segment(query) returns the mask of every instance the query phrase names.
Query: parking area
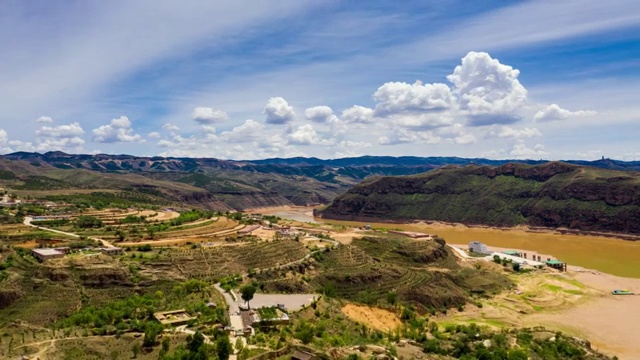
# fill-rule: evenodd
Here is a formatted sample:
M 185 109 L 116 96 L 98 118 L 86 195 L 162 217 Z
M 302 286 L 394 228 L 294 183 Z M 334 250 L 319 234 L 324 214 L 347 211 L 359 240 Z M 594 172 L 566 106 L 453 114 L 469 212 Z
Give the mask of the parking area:
M 317 294 L 260 294 L 258 293 L 254 295 L 254 299 L 250 301 L 251 308 L 255 308 L 276 306 L 279 304 L 283 304 L 288 311 L 297 311 L 306 305 L 310 305 L 314 300 L 319 298 Z

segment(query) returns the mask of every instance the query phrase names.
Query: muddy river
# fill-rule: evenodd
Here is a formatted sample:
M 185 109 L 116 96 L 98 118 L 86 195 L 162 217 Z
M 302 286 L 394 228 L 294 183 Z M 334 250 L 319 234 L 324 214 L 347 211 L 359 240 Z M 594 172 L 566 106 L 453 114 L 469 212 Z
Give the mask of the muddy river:
M 529 250 L 552 255 L 569 264 L 597 270 L 618 276 L 640 278 L 640 241 L 632 241 L 594 236 L 580 235 L 564 235 L 551 232 L 529 232 L 522 230 L 505 230 L 489 228 L 470 228 L 463 226 L 433 225 L 421 224 L 398 224 L 370 223 L 373 228 L 399 229 L 437 234 L 448 242 L 455 244 L 464 244 L 475 239 L 491 246 Z M 353 226 L 363 226 L 364 222 L 338 221 L 314 218 L 310 215 L 311 208 L 293 208 L 285 210 L 261 211 L 287 219 L 298 221 Z

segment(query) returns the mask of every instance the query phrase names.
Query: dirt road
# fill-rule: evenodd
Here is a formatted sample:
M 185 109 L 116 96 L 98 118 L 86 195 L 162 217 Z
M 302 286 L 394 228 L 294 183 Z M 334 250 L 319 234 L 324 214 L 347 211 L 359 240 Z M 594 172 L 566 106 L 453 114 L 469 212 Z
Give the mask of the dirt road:
M 44 227 L 32 224 L 33 217 L 25 217 L 23 224 L 27 226 L 33 227 L 38 229 L 56 233 L 76 238 L 80 238 L 81 236 L 74 233 L 66 232 L 54 229 Z M 86 237 L 89 239 L 97 241 L 101 243 L 103 247 L 110 248 L 114 248 L 115 246 L 109 242 L 103 239 L 95 237 Z

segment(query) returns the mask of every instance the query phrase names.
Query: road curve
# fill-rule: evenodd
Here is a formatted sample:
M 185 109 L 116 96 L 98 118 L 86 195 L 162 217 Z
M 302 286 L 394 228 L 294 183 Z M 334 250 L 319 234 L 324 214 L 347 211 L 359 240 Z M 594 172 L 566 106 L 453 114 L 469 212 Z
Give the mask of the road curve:
M 77 238 L 80 238 L 81 236 L 77 234 L 49 228 L 44 227 L 32 224 L 33 218 L 29 216 L 24 218 L 23 224 L 27 226 L 33 227 L 38 229 L 56 233 Z M 95 237 L 86 237 L 89 239 L 97 241 L 101 243 L 103 247 L 110 248 L 114 248 L 115 246 L 109 242 L 103 239 Z

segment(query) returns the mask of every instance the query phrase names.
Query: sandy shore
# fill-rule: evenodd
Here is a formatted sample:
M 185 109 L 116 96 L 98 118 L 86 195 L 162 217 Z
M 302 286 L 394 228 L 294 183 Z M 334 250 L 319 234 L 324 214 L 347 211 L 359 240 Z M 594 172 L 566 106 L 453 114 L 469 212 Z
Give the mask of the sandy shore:
M 573 335 L 588 339 L 592 344 L 593 348 L 617 356 L 621 359 L 640 359 L 640 300 L 640 295 L 614 296 L 610 293 L 614 289 L 625 289 L 640 294 L 640 279 L 620 277 L 605 273 L 568 264 L 567 276 L 578 281 L 593 290 L 596 295 L 590 296 L 587 300 L 567 309 L 554 310 L 532 314 L 523 318 L 522 326 L 533 326 L 540 325 L 553 329 L 560 329 Z M 493 247 L 489 246 L 487 250 L 494 251 L 515 250 L 527 253 L 530 259 L 533 254 L 541 256 L 543 260 L 554 257 L 546 254 L 540 254 L 534 251 L 509 248 Z M 467 245 L 453 244 L 452 245 L 466 250 Z

